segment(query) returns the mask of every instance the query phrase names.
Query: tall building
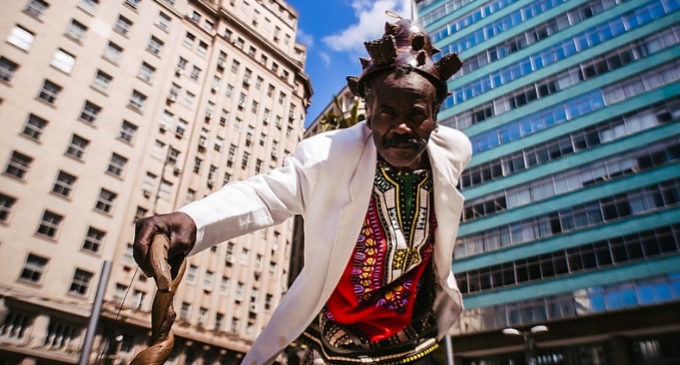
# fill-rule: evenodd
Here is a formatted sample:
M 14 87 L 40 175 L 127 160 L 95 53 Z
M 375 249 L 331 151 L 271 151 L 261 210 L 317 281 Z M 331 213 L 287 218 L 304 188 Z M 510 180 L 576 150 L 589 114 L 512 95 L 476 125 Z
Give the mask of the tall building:
M 473 157 L 458 186 L 466 199 L 452 265 L 467 308 L 451 332 L 457 364 L 524 364 L 523 338 L 502 335 L 505 327 L 526 331 L 536 325 L 548 325 L 549 331 L 532 336 L 538 345 L 538 364 L 626 364 L 677 363 L 680 332 L 680 205 L 680 44 L 679 2 L 675 0 L 426 0 L 417 3 L 420 22 L 425 25 L 442 56 L 456 51 L 466 64 L 448 83 L 453 93 L 442 105 L 439 122 L 465 132 L 472 141 Z
M 91 357 L 92 364 L 101 355 L 106 364 L 124 364 L 148 344 L 150 309 L 156 285 L 137 270 L 130 252 L 136 218 L 169 212 L 219 189 L 222 185 L 280 167 L 301 139 L 312 89 L 304 70 L 306 47 L 295 41 L 298 12 L 282 0 L 214 0 L 210 1 L 138 0 L 103 1 L 95 0 L 27 0 L 4 2 L 0 25 L 0 113 L 4 132 L 0 139 L 0 159 L 3 163 L 0 186 L 0 364 L 60 364 L 77 363 L 103 260 L 113 260 L 113 269 L 106 287 L 104 308 Z M 287 273 L 293 221 L 241 237 L 189 258 L 185 278 L 176 296 L 175 350 L 169 364 L 237 364 L 267 321 L 287 288 Z

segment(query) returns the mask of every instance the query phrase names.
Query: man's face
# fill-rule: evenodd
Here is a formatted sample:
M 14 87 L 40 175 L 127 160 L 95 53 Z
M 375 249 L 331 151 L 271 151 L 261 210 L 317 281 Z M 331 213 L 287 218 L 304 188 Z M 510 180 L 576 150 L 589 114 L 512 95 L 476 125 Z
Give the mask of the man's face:
M 398 76 L 394 73 L 384 73 L 377 76 L 372 85 L 373 95 L 372 102 L 367 107 L 367 114 L 375 145 L 380 156 L 393 167 L 400 168 L 416 169 L 421 167 L 421 158 L 431 134 L 436 126 L 432 109 L 436 94 L 436 89 L 430 81 L 416 72 Z

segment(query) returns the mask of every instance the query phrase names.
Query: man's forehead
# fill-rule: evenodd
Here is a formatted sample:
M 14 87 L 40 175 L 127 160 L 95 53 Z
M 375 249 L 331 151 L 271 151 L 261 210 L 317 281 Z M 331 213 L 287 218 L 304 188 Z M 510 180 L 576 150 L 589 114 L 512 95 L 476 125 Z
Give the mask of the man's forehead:
M 436 93 L 436 89 L 432 82 L 425 77 L 415 72 L 412 72 L 407 74 L 396 72 L 386 72 L 379 75 L 372 81 L 372 87 L 377 95 L 390 94 L 413 94 L 417 96 L 431 96 L 434 98 Z

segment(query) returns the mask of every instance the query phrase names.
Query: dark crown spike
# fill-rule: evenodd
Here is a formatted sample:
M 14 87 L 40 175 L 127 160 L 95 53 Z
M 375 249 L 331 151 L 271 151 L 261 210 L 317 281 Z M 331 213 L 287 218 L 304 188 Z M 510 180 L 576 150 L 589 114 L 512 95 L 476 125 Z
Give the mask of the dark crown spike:
M 360 94 L 358 90 L 358 77 L 350 76 L 346 76 L 347 84 L 351 93 L 355 96 L 360 97 Z
M 370 65 L 371 61 L 371 59 L 363 57 L 360 57 L 360 61 L 362 65 L 362 68 L 365 69 Z
M 385 24 L 385 35 L 394 35 L 396 34 L 399 27 L 399 26 L 393 23 L 387 22 Z
M 441 80 L 445 81 L 461 68 L 462 62 L 456 53 L 449 53 L 443 57 L 434 64 L 439 72 Z
M 434 55 L 441 52 L 442 51 L 438 48 L 434 46 L 432 46 L 432 55 Z
M 397 55 L 397 46 L 395 38 L 391 35 L 389 35 L 384 37 L 377 40 L 365 42 L 364 44 L 367 51 L 376 65 L 384 65 L 392 63 L 396 59 Z

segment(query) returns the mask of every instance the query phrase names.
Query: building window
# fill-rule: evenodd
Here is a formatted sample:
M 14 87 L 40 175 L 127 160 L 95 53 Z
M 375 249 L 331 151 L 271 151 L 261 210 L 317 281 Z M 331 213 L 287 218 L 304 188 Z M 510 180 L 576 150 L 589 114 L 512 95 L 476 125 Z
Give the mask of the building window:
M 93 277 L 92 273 L 79 269 L 77 269 L 74 275 L 74 277 L 70 287 L 69 292 L 70 293 L 83 296 L 87 294 L 91 282 Z
M 58 49 L 55 54 L 51 62 L 51 65 L 60 70 L 66 73 L 70 73 L 75 63 L 75 58 L 61 49 Z
M 157 19 L 157 25 L 164 30 L 167 31 L 169 30 L 171 23 L 171 17 L 162 12 L 159 12 Z
M 220 331 L 222 326 L 222 322 L 224 315 L 220 313 L 216 313 L 214 325 L 213 330 L 216 331 Z
M 270 84 L 268 85 L 267 96 L 271 98 L 273 95 L 275 88 L 272 84 Z
M 129 33 L 132 26 L 132 22 L 128 19 L 120 15 L 119 15 L 114 26 L 114 30 L 120 33 L 126 37 Z
M 22 131 L 22 134 L 36 140 L 41 141 L 47 125 L 47 121 L 43 119 L 32 114 L 30 114 L 28 119 Z
M 49 5 L 45 2 L 41 0 L 29 0 L 24 9 L 25 12 L 39 19 L 43 19 Z
M 257 90 L 261 90 L 262 85 L 263 81 L 264 81 L 262 77 L 258 76 L 257 75 L 256 82 L 255 86 Z
M 235 293 L 235 299 L 239 301 L 242 301 L 244 296 L 244 284 L 238 281 Z
M 293 128 L 291 126 L 287 126 L 286 131 L 286 135 L 287 139 L 291 140 L 293 135 Z
M 197 24 L 200 22 L 201 14 L 194 10 L 192 13 L 191 18 L 191 20 Z
M 200 171 L 202 164 L 203 161 L 199 158 L 197 157 L 196 156 L 194 165 L 193 170 L 193 172 L 196 174 L 200 174 Z
M 230 174 L 226 172 L 224 174 L 223 181 L 223 185 L 225 185 L 230 182 L 231 178 L 231 174 Z
M 187 268 L 186 277 L 186 283 L 189 284 L 195 284 L 197 280 L 198 272 L 198 267 L 192 264 Z
M 85 36 L 87 31 L 87 27 L 74 19 L 72 19 L 67 30 L 66 35 L 70 38 L 76 41 L 80 42 Z
M 45 80 L 42 87 L 38 97 L 48 102 L 48 103 L 55 104 L 57 101 L 60 93 L 62 89 L 61 86 L 55 84 L 49 80 Z
M 96 121 L 101 111 L 100 107 L 94 104 L 87 100 L 84 105 L 80 115 L 80 119 L 89 123 L 95 124 Z
M 229 332 L 236 334 L 238 333 L 240 325 L 240 321 L 239 319 L 234 317 L 232 320 Z
M 205 56 L 207 52 L 208 46 L 208 44 L 202 41 L 200 41 L 197 49 L 197 53 L 202 56 Z
M 217 168 L 216 166 L 212 165 L 209 167 L 208 180 L 208 184 L 211 185 L 214 180 L 214 175 L 216 174 Z
M 230 266 L 228 265 L 235 262 L 234 253 L 234 245 L 232 242 L 228 242 L 227 247 L 226 254 L 225 259 L 226 257 L 225 264 L 225 265 Z
M 157 176 L 149 172 L 147 172 L 144 180 L 142 186 L 142 191 L 143 189 L 145 196 L 146 194 L 150 195 L 151 191 L 155 188 L 156 180 Z
M 129 143 L 133 143 L 135 138 L 138 127 L 126 121 L 123 121 L 120 132 L 119 133 L 119 137 Z
M 145 104 L 147 97 L 143 94 L 137 91 L 138 90 L 133 90 L 129 103 L 130 106 L 140 111 L 144 109 Z
M 9 83 L 11 83 L 15 75 L 15 73 L 18 68 L 17 64 L 4 57 L 0 57 L 0 79 Z
M 258 110 L 259 104 L 257 101 L 253 100 L 252 103 L 251 108 L 251 112 L 254 114 L 256 114 Z
M 171 182 L 165 180 L 161 180 L 161 183 L 158 195 L 161 198 L 168 200 L 170 199 L 173 185 Z
M 196 81 L 198 81 L 200 74 L 201 70 L 198 67 L 194 66 L 193 67 L 190 76 L 190 78 Z
M 276 266 L 277 266 L 275 262 L 270 262 L 269 269 L 269 275 L 272 277 L 274 277 L 276 273 Z
M 211 33 L 214 28 L 214 23 L 211 21 L 206 19 L 203 27 L 207 32 Z
M 272 72 L 274 72 L 276 74 L 278 70 L 278 66 L 279 67 L 277 63 L 275 62 L 273 62 L 271 68 Z
M 102 188 L 99 195 L 98 200 L 96 204 L 95 209 L 109 214 L 112 212 L 117 196 L 117 194 Z
M 224 37 L 229 41 L 231 40 L 231 35 L 232 37 L 233 33 L 230 29 L 225 29 L 224 33 Z
M 232 61 L 231 72 L 235 74 L 238 72 L 239 65 L 240 67 L 240 62 L 236 61 L 238 60 L 234 60 Z
M 92 227 L 89 227 L 85 240 L 83 244 L 83 249 L 97 253 L 99 252 L 104 242 L 106 234 L 104 231 L 99 230 Z
M 187 106 L 192 106 L 194 102 L 195 96 L 194 94 L 188 91 L 186 91 L 184 101 Z
M 18 25 L 15 24 L 6 41 L 25 51 L 29 51 L 35 38 L 33 33 L 29 31 Z
M 20 179 L 25 180 L 26 176 L 33 161 L 33 158 L 25 155 L 16 151 L 14 151 L 11 157 L 5 170 L 5 173 Z
M 61 224 L 63 220 L 63 217 L 59 215 L 46 210 L 44 213 L 37 231 L 37 235 L 38 234 L 51 238 L 55 239 L 58 234 Z
M 27 258 L 26 262 L 20 276 L 21 280 L 26 280 L 35 283 L 40 283 L 47 268 L 48 259 L 33 254 L 29 254 Z
M 224 139 L 223 138 L 218 136 L 215 141 L 214 148 L 214 150 L 220 152 L 222 148 L 224 141 Z
M 154 77 L 156 69 L 152 66 L 148 64 L 145 62 L 143 62 L 140 68 L 138 75 L 140 78 L 150 83 L 151 83 Z
M 199 315 L 197 321 L 197 326 L 200 327 L 204 327 L 207 325 L 209 313 L 207 309 L 202 307 L 200 308 L 199 309 Z
M 249 250 L 245 248 L 243 248 L 242 251 L 241 260 L 241 264 L 246 265 L 248 264 L 249 258 Z
M 117 176 L 122 176 L 124 172 L 127 163 L 127 159 L 115 153 L 113 153 L 111 157 L 110 162 L 108 166 L 107 171 Z
M 286 94 L 282 92 L 280 92 L 278 102 L 280 105 L 284 105 L 286 98 Z
M 118 284 L 117 282 L 113 296 L 112 300 L 116 303 L 122 304 L 126 295 L 128 287 L 126 285 Z
M 225 295 L 227 295 L 229 291 L 230 287 L 230 280 L 228 277 L 224 276 L 223 275 L 220 285 L 220 294 Z
M 138 290 L 134 290 L 132 296 L 132 298 L 130 306 L 134 309 L 140 310 L 143 306 L 144 304 L 144 300 L 146 296 L 146 293 Z M 133 346 L 127 345 L 128 346 L 121 346 L 121 351 L 124 352 L 129 352 L 132 350 Z M 127 348 L 124 351 L 123 347 Z
M 188 123 L 182 119 L 180 118 L 178 121 L 176 129 L 176 135 L 180 137 L 182 137 L 188 127 Z
M 160 56 L 162 49 L 164 45 L 164 42 L 154 36 L 152 36 L 149 41 L 148 45 L 147 46 L 147 50 L 154 54 L 158 56 Z
M 184 39 L 184 45 L 190 48 L 192 48 L 195 40 L 195 36 L 192 34 L 188 32 L 187 32 Z
M 249 156 L 251 155 L 247 152 L 245 152 L 243 153 L 242 164 L 242 169 L 246 169 L 249 161 Z
M 248 53 L 250 57 L 255 57 L 256 52 L 256 48 L 252 46 L 250 46 L 249 49 Z
M 264 66 L 266 67 L 266 63 L 268 58 L 267 57 L 266 55 L 262 54 L 261 54 L 259 62 Z
M 123 49 L 119 46 L 112 42 L 109 42 L 105 51 L 103 57 L 107 59 L 115 64 L 119 63 L 122 57 L 122 55 Z
M 185 204 L 188 204 L 194 201 L 195 199 L 196 190 L 188 189 L 187 192 Z
M 191 309 L 191 304 L 187 303 L 188 302 L 183 302 L 181 306 L 179 316 L 179 320 L 182 321 L 188 322 L 190 317 Z
M 180 151 L 175 149 L 171 147 L 169 147 L 170 149 L 168 154 L 167 161 L 170 165 L 175 165 L 177 162 L 178 156 L 179 158 Z
M 51 192 L 67 197 L 71 196 L 76 183 L 77 179 L 76 177 L 61 170 L 58 175 L 54 185 Z
M 84 159 L 89 143 L 89 141 L 81 137 L 74 134 L 72 137 L 68 147 L 66 153 L 72 156 L 81 160 Z
M 215 278 L 214 272 L 210 271 L 206 271 L 203 285 L 204 289 L 209 290 L 207 291 L 212 291 L 214 284 L 214 276 Z
M 239 36 L 235 42 L 234 41 L 234 46 L 239 49 L 242 49 L 244 45 L 244 40 L 240 37 Z
M 78 6 L 78 7 L 82 9 L 91 15 L 95 15 L 96 12 L 99 4 L 99 0 L 80 0 Z
M 5 195 L 0 193 L 0 222 L 4 223 L 8 223 L 12 213 L 14 206 L 16 202 L 16 199 Z
M 263 161 L 259 159 L 256 159 L 255 169 L 255 173 L 260 173 Z
M 105 73 L 100 70 L 97 70 L 92 86 L 96 89 L 104 93 L 108 93 L 110 89 L 112 82 L 112 77 Z
M 273 297 L 271 294 L 266 294 L 264 308 L 266 311 L 270 311 L 272 309 L 272 305 Z

